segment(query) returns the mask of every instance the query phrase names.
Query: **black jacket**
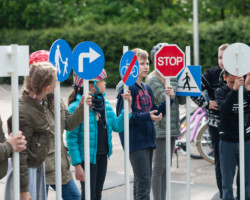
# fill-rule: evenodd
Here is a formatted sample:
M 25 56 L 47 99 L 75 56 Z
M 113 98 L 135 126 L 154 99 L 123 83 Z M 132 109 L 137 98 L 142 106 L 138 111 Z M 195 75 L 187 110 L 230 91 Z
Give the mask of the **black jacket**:
M 208 109 L 209 106 L 209 100 L 215 100 L 215 90 L 221 86 L 220 81 L 220 76 L 222 72 L 222 71 L 219 66 L 217 66 L 207 70 L 202 76 L 202 89 L 203 91 L 206 90 L 208 94 L 209 99 L 206 99 L 205 96 L 201 95 L 200 97 L 191 97 L 194 102 L 200 107 Z M 218 127 L 219 122 L 220 120 L 220 116 L 219 111 L 214 110 L 210 109 L 211 110 L 208 110 L 208 115 L 209 125 L 211 126 Z
M 218 89 L 217 89 L 215 93 L 216 101 L 218 105 L 221 116 L 221 122 L 220 120 L 219 130 L 221 135 L 221 139 L 229 141 L 238 142 L 239 140 L 239 114 L 238 95 L 238 91 L 231 90 L 227 85 L 225 85 Z M 243 102 L 244 114 L 244 128 L 245 140 L 250 139 L 250 107 L 250 91 L 247 91 L 244 87 L 244 92 L 243 96 L 244 96 Z

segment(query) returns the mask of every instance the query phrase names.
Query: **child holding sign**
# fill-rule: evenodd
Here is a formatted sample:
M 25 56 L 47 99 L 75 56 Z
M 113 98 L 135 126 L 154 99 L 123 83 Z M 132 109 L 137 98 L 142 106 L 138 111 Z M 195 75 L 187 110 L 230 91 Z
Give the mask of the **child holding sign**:
M 19 100 L 19 125 L 21 130 L 27 141 L 27 149 L 20 153 L 20 200 L 39 199 L 46 199 L 45 180 L 44 165 L 43 163 L 48 153 L 50 144 L 49 140 L 51 133 L 47 114 L 44 108 L 43 101 L 47 94 L 51 94 L 56 86 L 57 77 L 56 76 L 56 69 L 49 63 L 42 62 L 41 63 L 30 64 L 29 76 L 25 77 L 23 89 L 21 98 Z M 11 191 L 11 187 L 8 187 L 5 195 L 5 199 L 13 199 L 13 191 Z M 13 182 L 13 176 L 10 174 L 7 181 Z
M 222 200 L 230 199 L 234 199 L 233 194 L 233 190 L 232 186 L 234 178 L 236 166 L 240 167 L 239 166 L 239 113 L 238 94 L 238 90 L 240 86 L 244 85 L 243 103 L 244 115 L 244 129 L 245 151 L 245 199 L 250 199 L 250 161 L 249 157 L 250 153 L 250 91 L 250 75 L 248 74 L 245 81 L 242 75 L 237 77 L 230 74 L 226 71 L 224 71 L 224 80 L 228 83 L 215 91 L 215 95 L 216 101 L 218 105 L 219 110 L 221 114 L 221 120 L 219 126 L 220 136 L 221 136 L 219 148 L 220 152 L 221 171 L 222 177 Z M 240 199 L 239 195 L 237 199 Z
M 129 87 L 130 92 L 131 90 L 132 102 L 132 116 L 129 123 L 130 139 L 129 143 L 130 147 L 130 162 L 132 166 L 134 174 L 134 199 L 141 200 L 150 199 L 151 178 L 152 172 L 152 159 L 153 151 L 156 147 L 155 141 L 156 137 L 155 128 L 153 122 L 157 122 L 161 120 L 163 115 L 165 115 L 166 111 L 166 102 L 164 101 L 160 103 L 159 107 L 156 106 L 154 100 L 153 92 L 149 85 L 142 82 L 143 78 L 147 77 L 149 70 L 149 66 L 148 53 L 144 50 L 137 48 L 132 50 L 138 58 L 139 64 L 139 74 L 137 80 L 135 84 Z M 123 101 L 121 97 L 123 90 L 121 90 L 118 95 L 118 99 L 116 108 L 117 110 L 117 114 L 120 114 L 123 108 Z M 172 87 L 168 87 L 165 91 L 167 95 L 173 98 L 174 92 Z M 120 138 L 123 146 L 124 144 L 124 133 L 120 131 Z
M 107 168 L 107 159 L 112 153 L 112 145 L 111 141 L 112 137 L 112 131 L 120 132 L 124 130 L 124 117 L 123 110 L 119 117 L 116 116 L 109 102 L 105 98 L 105 90 L 106 82 L 103 80 L 108 77 L 104 68 L 100 75 L 90 81 L 89 85 L 89 89 L 92 95 L 92 108 L 89 114 L 89 123 L 90 131 L 89 129 L 90 147 L 90 174 L 91 196 L 91 200 L 97 200 L 101 199 L 101 195 L 106 174 Z M 81 187 L 82 193 L 81 200 L 85 199 L 84 168 L 84 124 L 82 123 L 78 128 L 72 131 L 68 131 L 66 136 L 67 138 L 67 145 L 71 159 L 71 163 L 75 168 L 75 173 L 76 179 L 81 181 Z M 69 98 L 69 111 L 72 113 L 78 105 L 83 93 L 83 80 L 74 73 L 74 90 Z M 124 98 L 128 100 L 131 106 L 131 96 L 129 91 L 128 94 L 123 95 Z

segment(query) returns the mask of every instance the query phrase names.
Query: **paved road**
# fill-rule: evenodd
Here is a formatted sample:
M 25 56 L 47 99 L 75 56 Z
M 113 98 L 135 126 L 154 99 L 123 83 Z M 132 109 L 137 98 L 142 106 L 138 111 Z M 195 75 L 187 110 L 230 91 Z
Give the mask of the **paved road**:
M 125 199 L 124 178 L 124 161 L 123 150 L 120 144 L 119 137 L 117 133 L 113 133 L 113 154 L 110 159 L 108 165 L 108 170 L 103 193 L 103 200 L 121 200 Z M 214 172 L 214 165 L 211 164 L 201 159 L 197 160 L 191 159 L 191 200 L 214 200 L 218 199 L 215 177 Z M 186 199 L 186 191 L 185 187 L 186 175 L 186 156 L 180 152 L 178 158 L 179 164 L 179 168 L 177 168 L 177 158 L 174 154 L 171 173 L 172 187 L 172 200 L 179 200 Z M 11 112 L 11 99 L 10 86 L 6 85 L 0 85 L 0 111 L 4 124 L 4 129 L 7 133 L 6 123 L 6 119 L 10 116 Z M 112 106 L 114 107 L 116 103 L 116 93 L 114 89 L 107 89 L 107 93 L 106 98 L 110 101 Z M 61 90 L 61 95 L 64 99 L 67 103 L 67 95 L 71 92 L 71 88 L 67 87 L 63 87 Z M 0 199 L 3 199 L 4 184 L 5 180 L 3 178 L 0 182 Z M 49 200 L 55 200 L 55 192 L 49 190 Z M 132 188 L 133 174 L 131 168 L 130 172 L 131 178 L 131 200 L 132 198 Z M 186 111 L 184 106 L 180 108 L 181 114 L 182 114 Z M 78 181 L 76 181 L 79 188 L 80 188 Z M 74 174 L 73 168 L 72 166 L 72 173 Z

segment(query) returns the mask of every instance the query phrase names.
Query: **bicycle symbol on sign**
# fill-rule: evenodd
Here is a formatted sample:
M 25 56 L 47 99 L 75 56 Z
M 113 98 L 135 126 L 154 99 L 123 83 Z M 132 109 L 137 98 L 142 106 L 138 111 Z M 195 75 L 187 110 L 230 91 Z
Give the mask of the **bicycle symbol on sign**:
M 134 76 L 132 77 L 137 78 L 138 74 L 139 71 L 138 66 L 134 65 L 130 73 L 130 76 Z M 128 68 L 130 63 L 129 64 L 127 59 L 126 61 L 126 65 L 122 67 L 121 72 L 122 75 L 124 76 Z

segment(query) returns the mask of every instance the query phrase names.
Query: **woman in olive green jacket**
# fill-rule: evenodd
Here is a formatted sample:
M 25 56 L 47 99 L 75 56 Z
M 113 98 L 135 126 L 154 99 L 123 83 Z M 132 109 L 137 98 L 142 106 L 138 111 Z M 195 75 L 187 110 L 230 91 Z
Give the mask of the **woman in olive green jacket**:
M 65 200 L 80 199 L 81 195 L 73 179 L 72 174 L 70 170 L 70 158 L 67 152 L 67 149 L 63 141 L 63 134 L 64 130 L 70 131 L 73 130 L 79 126 L 83 120 L 83 105 L 84 95 L 78 107 L 72 115 L 70 113 L 67 109 L 65 104 L 61 98 L 60 104 L 61 126 L 61 159 L 62 181 L 62 198 Z M 45 99 L 46 105 L 45 107 L 47 112 L 50 124 L 50 128 L 52 133 L 50 136 L 50 149 L 47 157 L 45 160 L 45 167 L 47 191 L 48 193 L 48 187 L 51 186 L 55 191 L 55 133 L 54 104 L 54 94 L 49 94 Z M 92 98 L 89 96 L 88 100 Z
M 166 198 L 166 139 L 166 116 L 164 116 L 161 121 L 155 122 L 156 138 L 156 149 L 154 150 L 153 157 L 152 182 L 152 188 L 154 200 L 165 200 Z M 171 131 L 171 160 L 172 156 L 176 138 L 181 135 L 180 129 L 179 108 L 179 104 L 185 104 L 185 97 L 179 97 L 175 96 L 173 104 L 171 106 L 171 125 L 170 129 Z M 147 82 L 152 89 L 154 96 L 155 104 L 158 105 L 166 98 L 165 89 L 165 79 L 155 70 L 148 75 L 146 83 Z M 154 47 L 151 51 L 151 59 L 154 64 L 154 56 L 157 51 L 164 45 L 167 43 L 160 43 Z M 172 78 L 170 84 L 176 94 L 177 88 L 177 78 Z

